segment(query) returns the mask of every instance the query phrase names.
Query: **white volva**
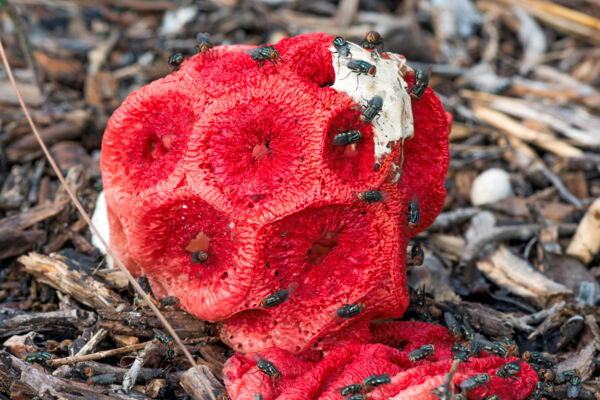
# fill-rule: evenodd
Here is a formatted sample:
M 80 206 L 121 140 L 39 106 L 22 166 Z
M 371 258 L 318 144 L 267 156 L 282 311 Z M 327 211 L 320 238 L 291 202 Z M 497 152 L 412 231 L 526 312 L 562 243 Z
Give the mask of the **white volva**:
M 390 153 L 392 144 L 402 139 L 407 139 L 412 137 L 414 133 L 411 99 L 403 75 L 411 69 L 406 65 L 405 58 L 393 53 L 385 52 L 390 59 L 374 56 L 368 51 L 353 43 L 347 42 L 351 50 L 351 58 L 338 57 L 335 46 L 331 45 L 332 61 L 336 76 L 335 83 L 332 88 L 338 91 L 344 92 L 350 96 L 358 103 L 365 106 L 370 99 L 377 95 L 383 97 L 383 108 L 378 117 L 373 120 L 374 144 L 375 160 L 380 160 Z M 360 75 L 357 82 L 357 75 L 347 67 L 349 60 L 362 60 L 376 66 L 376 76 L 366 75 Z
M 102 190 L 97 199 L 96 204 L 92 218 L 92 222 L 95 226 L 104 240 L 109 243 L 109 234 L 110 234 L 104 193 Z M 102 254 L 106 254 L 106 250 L 97 236 L 92 231 L 92 244 L 100 250 Z M 111 257 L 107 255 L 106 264 L 107 267 L 112 268 L 114 263 Z

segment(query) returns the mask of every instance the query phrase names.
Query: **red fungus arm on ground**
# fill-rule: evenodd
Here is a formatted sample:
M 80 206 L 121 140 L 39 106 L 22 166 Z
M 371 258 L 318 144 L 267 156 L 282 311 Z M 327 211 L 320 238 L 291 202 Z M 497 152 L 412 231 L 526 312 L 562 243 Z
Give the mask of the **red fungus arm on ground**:
M 236 355 L 227 361 L 224 371 L 226 385 L 230 398 L 238 400 L 253 399 L 256 392 L 266 400 L 319 399 L 341 399 L 341 388 L 361 382 L 371 375 L 387 375 L 390 382 L 368 389 L 368 399 L 384 399 L 408 400 L 417 399 L 436 400 L 431 391 L 444 383 L 452 362 L 451 337 L 444 327 L 418 322 L 386 322 L 372 325 L 373 340 L 401 343 L 400 347 L 393 347 L 382 344 L 350 344 L 337 347 L 318 360 L 305 361 L 302 354 L 297 355 L 278 349 L 269 349 L 261 352 L 262 356 L 274 365 L 281 373 L 281 379 L 276 383 L 257 368 L 255 360 L 250 356 Z M 467 363 L 461 363 L 452 381 L 456 388 L 469 377 L 480 374 L 489 374 L 490 382 L 467 392 L 469 399 L 480 399 L 496 394 L 503 400 L 524 400 L 531 394 L 538 379 L 535 371 L 526 363 L 520 363 L 521 371 L 514 378 L 501 378 L 494 374 L 505 363 L 518 360 L 514 358 L 506 360 L 494 357 L 471 358 Z M 426 344 L 435 344 L 435 353 L 427 359 L 414 362 L 409 359 L 409 352 Z

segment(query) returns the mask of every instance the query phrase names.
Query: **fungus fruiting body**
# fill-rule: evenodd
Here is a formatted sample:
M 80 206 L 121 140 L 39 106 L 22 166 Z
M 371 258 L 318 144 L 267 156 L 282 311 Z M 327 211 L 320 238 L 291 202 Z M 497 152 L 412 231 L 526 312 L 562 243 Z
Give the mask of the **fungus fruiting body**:
M 111 118 L 103 141 L 102 168 L 113 241 L 133 272 L 147 275 L 157 296 L 176 296 L 185 309 L 203 319 L 220 322 L 222 339 L 237 351 L 248 353 L 274 346 L 294 352 L 320 346 L 318 340 L 360 320 L 368 321 L 376 316 L 400 317 L 407 305 L 404 271 L 407 239 L 421 229 L 407 233 L 406 206 L 414 194 L 430 194 L 428 204 L 423 204 L 423 228 L 434 219 L 444 199 L 443 176 L 447 162 L 447 130 L 445 117 L 439 103 L 421 102 L 438 108 L 427 111 L 439 117 L 428 137 L 417 140 L 427 149 L 412 149 L 413 121 L 405 61 L 400 57 L 371 59 L 370 52 L 348 42 L 336 46 L 331 35 L 310 34 L 255 48 L 244 46 L 201 47 L 212 54 L 207 58 L 203 52 L 181 63 L 178 70 L 130 95 Z M 424 159 L 440 164 L 435 174 L 404 182 L 408 176 L 405 171 L 419 151 Z M 341 79 L 359 65 L 358 90 L 354 79 Z M 342 57 L 338 64 L 335 52 L 348 47 L 353 57 Z M 292 286 L 293 296 L 281 296 Z M 349 137 L 339 137 L 340 132 L 349 132 Z
M 112 245 L 134 275 L 146 274 L 156 297 L 176 296 L 185 310 L 204 320 L 218 322 L 222 340 L 239 353 L 226 366 L 227 387 L 233 399 L 252 398 L 257 392 L 264 398 L 335 398 L 333 389 L 356 382 L 370 388 L 373 399 L 380 393 L 428 392 L 430 384 L 449 368 L 450 345 L 446 339 L 434 344 L 421 328 L 402 351 L 384 345 L 393 345 L 393 338 L 369 327 L 372 319 L 399 318 L 409 305 L 406 284 L 406 250 L 409 240 L 431 224 L 441 209 L 445 198 L 444 180 L 448 164 L 448 135 L 451 119 L 445 114 L 438 98 L 418 74 L 416 82 L 403 57 L 388 52 L 374 56 L 371 51 L 327 34 L 307 34 L 262 47 L 209 45 L 202 35 L 198 54 L 176 65 L 178 70 L 130 95 L 113 115 L 104 134 L 101 162 Z M 433 343 L 436 351 L 413 366 L 405 352 Z M 249 354 L 258 354 L 278 370 L 261 368 Z M 366 42 L 381 49 L 381 37 L 370 33 Z M 390 377 L 390 383 L 374 378 L 377 385 L 361 381 L 373 375 Z M 398 336 L 405 326 L 395 325 L 390 332 Z M 486 372 L 497 361 L 483 361 Z M 343 366 L 345 373 L 336 377 L 335 371 Z M 353 72 L 357 79 L 341 79 Z

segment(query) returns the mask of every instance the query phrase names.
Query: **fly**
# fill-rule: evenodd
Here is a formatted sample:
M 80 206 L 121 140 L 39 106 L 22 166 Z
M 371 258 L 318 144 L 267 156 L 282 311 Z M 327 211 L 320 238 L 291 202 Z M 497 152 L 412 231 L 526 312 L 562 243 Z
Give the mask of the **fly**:
M 180 53 L 173 53 L 168 59 L 168 65 L 174 69 L 174 70 L 178 70 L 181 64 L 183 63 L 184 59 L 183 55 Z
M 361 47 L 371 50 L 383 45 L 383 40 L 381 36 L 378 32 L 374 31 L 369 31 L 361 43 Z
M 264 64 L 268 61 L 277 69 L 277 65 L 279 60 L 284 61 L 281 57 L 278 51 L 273 47 L 268 45 L 264 45 L 255 49 L 250 49 L 245 52 L 246 54 L 250 54 L 252 60 L 254 60 L 257 64 L 258 69 L 262 68 L 266 71 L 264 68 Z
M 422 346 L 408 353 L 409 360 L 412 362 L 416 362 L 425 359 L 427 359 L 435 353 L 435 346 L 432 344 L 428 344 L 423 346 Z
M 51 360 L 56 359 L 56 355 L 46 352 L 38 352 L 34 353 L 31 353 L 27 355 L 26 354 L 25 361 L 32 363 L 36 363 L 45 364 L 45 362 Z
M 367 203 L 373 203 L 380 202 L 383 198 L 384 197 L 381 191 L 369 190 L 370 191 L 365 191 L 357 193 L 356 196 L 358 199 Z
M 431 72 L 431 65 L 426 69 L 418 69 L 414 74 L 415 79 L 412 87 L 409 92 L 410 96 L 413 101 L 419 101 L 425 92 L 428 86 Z
M 420 243 L 413 243 L 413 244 L 408 253 L 409 258 L 408 260 L 408 264 L 411 265 L 419 266 L 423 264 L 424 258 L 424 252 L 422 248 L 419 244 Z
M 351 73 L 355 73 L 357 76 L 357 89 L 359 81 L 358 80 L 360 75 L 370 75 L 374 77 L 376 74 L 376 66 L 365 61 L 359 60 L 352 60 L 348 62 L 347 67 L 350 71 L 348 75 L 341 79 L 346 79 Z
M 496 375 L 503 378 L 511 378 L 516 379 L 515 375 L 519 373 L 521 371 L 521 367 L 515 362 L 511 362 L 503 365 L 496 371 Z
M 349 129 L 348 131 L 340 133 L 334 136 L 332 143 L 335 146 L 346 146 L 358 142 L 362 137 L 359 130 Z
M 340 56 L 346 58 L 352 58 L 351 50 L 349 44 L 345 40 L 343 37 L 338 36 L 333 39 L 333 44 L 336 50 L 337 51 L 333 53 L 338 55 L 338 69 L 339 67 L 339 60 Z
M 382 109 L 383 105 L 383 98 L 379 95 L 377 95 L 368 101 L 367 105 L 360 116 L 360 120 L 364 123 L 368 123 L 372 121 L 376 117 L 378 116 Z
M 210 255 L 207 252 L 203 251 L 197 251 L 191 254 L 191 256 L 192 264 L 205 263 Z
M 491 377 L 487 374 L 479 374 L 470 377 L 463 381 L 459 386 L 460 388 L 469 391 L 467 390 L 472 390 L 480 386 L 485 385 L 489 382 L 490 378 Z
M 256 361 L 258 370 L 262 372 L 269 377 L 269 378 L 275 385 L 281 378 L 281 373 L 277 367 L 271 362 L 266 359 L 256 352 L 253 357 Z
M 349 319 L 354 317 L 358 315 L 364 311 L 366 307 L 364 303 L 360 302 L 358 302 L 351 304 L 347 304 L 336 310 L 337 316 L 344 319 Z
M 209 56 L 213 53 L 212 52 L 211 49 L 215 46 L 211 43 L 210 39 L 210 35 L 207 33 L 198 33 L 196 38 L 197 44 L 196 46 L 200 53 L 202 53 L 204 57 Z
M 264 308 L 269 308 L 277 306 L 281 304 L 286 301 L 289 297 L 296 289 L 298 285 L 294 281 L 288 288 L 282 289 L 273 293 L 265 298 L 261 300 L 260 305 Z
M 417 227 L 419 223 L 420 217 L 420 210 L 419 203 L 415 200 L 414 199 L 409 202 L 408 207 L 408 224 L 409 228 L 413 229 Z

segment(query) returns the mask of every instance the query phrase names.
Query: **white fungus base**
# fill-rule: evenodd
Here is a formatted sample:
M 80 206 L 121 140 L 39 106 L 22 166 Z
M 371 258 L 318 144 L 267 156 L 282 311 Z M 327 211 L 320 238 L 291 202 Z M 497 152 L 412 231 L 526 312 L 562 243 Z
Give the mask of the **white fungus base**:
M 408 92 L 408 86 L 403 78 L 406 72 L 410 70 L 406 63 L 406 59 L 394 53 L 386 52 L 389 59 L 375 56 L 372 57 L 370 52 L 355 44 L 348 42 L 351 50 L 352 58 L 339 57 L 334 46 L 330 48 L 332 55 L 332 62 L 336 77 L 333 89 L 347 94 L 360 104 L 366 106 L 368 101 L 377 95 L 383 97 L 383 106 L 379 116 L 372 121 L 374 136 L 374 152 L 376 161 L 381 160 L 391 153 L 392 145 L 400 140 L 411 138 L 414 134 L 414 128 L 410 96 Z M 347 65 L 350 60 L 362 60 L 376 66 L 376 76 L 366 75 L 359 75 L 357 87 L 357 74 L 348 69 Z
M 97 199 L 96 204 L 92 218 L 92 222 L 104 240 L 108 243 L 109 241 L 110 233 L 107 214 L 107 208 L 104 193 L 102 190 Z M 106 250 L 99 237 L 92 232 L 92 245 L 99 249 L 101 253 L 106 255 Z M 112 268 L 114 264 L 112 259 L 109 255 L 104 262 L 108 268 Z

